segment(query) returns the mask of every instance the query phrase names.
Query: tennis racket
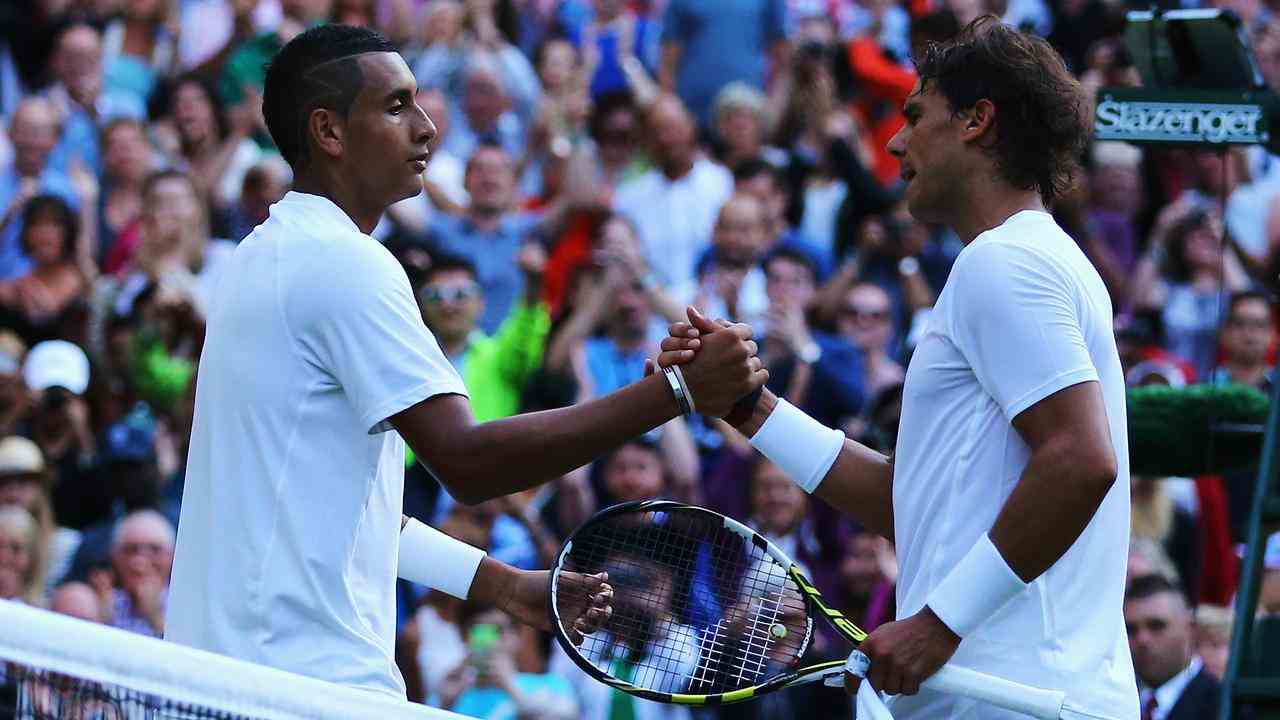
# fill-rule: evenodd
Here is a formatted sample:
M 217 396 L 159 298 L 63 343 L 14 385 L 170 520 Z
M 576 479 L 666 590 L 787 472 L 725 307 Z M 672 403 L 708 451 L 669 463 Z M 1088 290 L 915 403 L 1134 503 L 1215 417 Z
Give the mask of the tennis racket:
M 707 509 L 669 501 L 642 501 L 616 505 L 597 513 L 567 539 L 550 574 L 550 614 L 559 645 L 586 674 L 610 686 L 643 699 L 685 705 L 715 705 L 745 701 L 775 690 L 840 676 L 845 660 L 824 661 L 797 668 L 812 639 L 814 616 L 824 619 L 856 647 L 868 634 L 823 601 L 821 594 L 781 550 L 744 524 Z M 958 667 L 945 666 L 922 685 L 936 690 L 969 697 L 1048 720 L 1058 720 L 1064 707 L 1065 693 L 1030 687 Z M 560 572 L 607 573 L 614 590 L 613 613 L 606 625 L 576 646 L 567 637 L 558 609 L 581 605 L 583 598 L 561 597 Z

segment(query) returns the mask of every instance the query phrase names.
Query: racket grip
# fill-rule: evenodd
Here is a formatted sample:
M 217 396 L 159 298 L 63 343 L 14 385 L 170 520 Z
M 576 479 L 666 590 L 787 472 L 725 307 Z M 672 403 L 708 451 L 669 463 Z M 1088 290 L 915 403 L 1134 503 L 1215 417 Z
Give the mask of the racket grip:
M 1014 711 L 1030 715 L 1043 720 L 1060 720 L 1065 700 L 1065 692 L 1047 690 L 1014 682 L 965 668 L 945 664 L 938 672 L 924 681 L 921 686 L 933 690 L 962 696 L 990 703 Z

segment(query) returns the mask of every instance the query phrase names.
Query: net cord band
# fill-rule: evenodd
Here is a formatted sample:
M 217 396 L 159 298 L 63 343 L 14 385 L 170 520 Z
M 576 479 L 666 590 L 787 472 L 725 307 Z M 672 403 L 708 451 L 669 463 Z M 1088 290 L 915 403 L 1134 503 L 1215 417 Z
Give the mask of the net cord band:
M 780 467 L 793 481 L 811 495 L 827 475 L 844 445 L 845 437 L 841 431 L 826 427 L 783 399 L 779 399 L 775 407 L 759 429 L 750 440 L 751 445 Z
M 967 637 L 1008 602 L 1028 586 L 1009 566 L 991 541 L 988 533 L 984 533 L 975 544 L 929 595 L 926 604 L 945 625 L 962 638 Z
M 42 670 L 124 688 L 181 703 L 267 720 L 345 720 L 356 717 L 376 717 L 396 720 L 409 719 L 454 720 L 461 716 L 396 699 L 385 693 L 350 688 L 291 673 L 36 609 L 11 601 L 0 601 L 0 659 Z
M 401 532 L 398 556 L 398 577 L 444 592 L 458 599 L 466 599 L 480 564 L 486 552 L 449 536 L 413 518 L 409 518 Z

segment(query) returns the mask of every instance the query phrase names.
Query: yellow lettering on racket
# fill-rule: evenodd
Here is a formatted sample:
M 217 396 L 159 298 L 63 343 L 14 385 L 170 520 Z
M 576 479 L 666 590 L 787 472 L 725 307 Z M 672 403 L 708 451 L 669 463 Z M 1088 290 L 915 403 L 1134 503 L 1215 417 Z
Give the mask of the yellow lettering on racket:
M 841 611 L 830 607 L 825 604 L 818 589 L 810 583 L 800 571 L 798 566 L 792 565 L 789 573 L 808 597 L 837 629 L 855 642 L 862 642 L 867 637 L 867 633 L 847 619 Z

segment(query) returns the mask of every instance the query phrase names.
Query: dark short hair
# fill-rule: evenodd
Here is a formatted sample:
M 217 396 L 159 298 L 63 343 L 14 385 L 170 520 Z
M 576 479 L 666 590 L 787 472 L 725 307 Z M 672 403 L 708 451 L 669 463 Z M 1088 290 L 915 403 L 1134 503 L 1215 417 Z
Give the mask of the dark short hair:
M 1047 206 L 1070 189 L 1089 135 L 1083 109 L 1084 96 L 1080 83 L 1073 77 L 1062 58 L 1045 40 L 1002 24 L 996 16 L 986 15 L 975 19 L 950 41 L 929 44 L 917 64 L 922 89 L 931 84 L 946 99 L 953 114 L 974 107 L 981 99 L 988 99 L 997 109 L 994 143 L 989 146 L 999 174 L 1015 188 L 1037 190 Z
M 178 90 L 184 86 L 191 85 L 199 89 L 210 105 L 215 124 L 215 129 L 220 139 L 227 138 L 231 129 L 226 104 L 213 79 L 206 75 L 194 72 L 188 72 L 178 76 L 166 84 L 159 86 L 149 102 L 149 114 L 153 119 L 172 114 L 176 105 Z
M 473 280 L 479 278 L 475 264 L 465 257 L 448 254 L 433 254 L 431 264 L 421 275 L 422 286 L 432 281 L 436 276 L 446 272 L 461 271 L 468 273 Z
M 1147 599 L 1162 594 L 1172 594 L 1181 599 L 1184 606 L 1191 607 L 1182 588 L 1176 583 L 1163 575 L 1155 574 L 1148 574 L 1135 577 L 1127 584 L 1124 601 L 1129 602 Z
M 284 46 L 268 64 L 263 93 L 263 114 L 269 131 L 280 153 L 295 171 L 305 166 L 309 158 L 307 127 L 311 112 L 321 108 L 336 111 L 345 118 L 363 85 L 363 74 L 355 57 L 364 53 L 395 52 L 395 46 L 380 33 L 366 28 L 335 24 L 314 27 L 300 34 Z
M 65 200 L 56 195 L 46 194 L 33 197 L 23 208 L 22 217 L 21 247 L 24 253 L 30 253 L 27 235 L 35 220 L 44 216 L 51 216 L 63 231 L 64 241 L 61 259 L 65 261 L 73 257 L 78 242 L 79 222 L 77 215 Z
M 1238 306 L 1243 303 L 1253 301 L 1261 302 L 1267 307 L 1269 315 L 1274 323 L 1275 311 L 1275 300 L 1265 292 L 1260 290 L 1246 290 L 1236 292 L 1231 295 L 1228 304 L 1227 317 L 1229 318 L 1233 316 Z
M 819 275 L 818 264 L 812 255 L 796 247 L 784 245 L 770 252 L 761 263 L 761 267 L 767 271 L 769 266 L 776 261 L 781 260 L 792 262 L 806 269 L 809 273 L 813 282 L 817 284 Z

